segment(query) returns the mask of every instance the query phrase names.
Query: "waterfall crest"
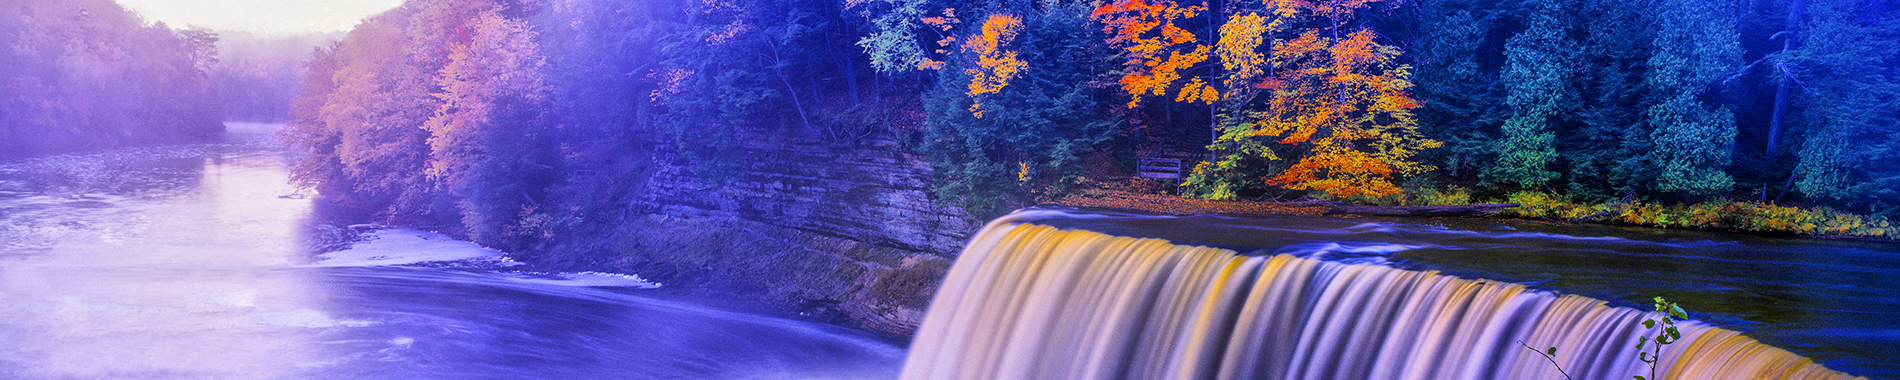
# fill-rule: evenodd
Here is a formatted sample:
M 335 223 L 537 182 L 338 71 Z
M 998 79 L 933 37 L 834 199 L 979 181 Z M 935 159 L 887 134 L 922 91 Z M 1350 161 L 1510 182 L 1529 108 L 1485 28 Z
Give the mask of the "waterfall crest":
M 990 224 L 964 250 L 932 302 L 901 375 L 907 379 L 1563 379 L 1549 361 L 1517 343 L 1558 348 L 1556 360 L 1573 379 L 1624 379 L 1649 374 L 1632 345 L 1639 339 L 1644 311 L 1609 306 L 1601 300 L 1529 290 L 1519 285 L 1363 264 L 1344 264 L 1280 255 L 1269 257 L 1239 255 L 1235 251 L 1029 224 L 1006 217 Z M 1679 324 L 1684 339 L 1664 347 L 1657 374 L 1659 379 L 1846 379 L 1850 376 L 1728 330 L 1690 321 Z

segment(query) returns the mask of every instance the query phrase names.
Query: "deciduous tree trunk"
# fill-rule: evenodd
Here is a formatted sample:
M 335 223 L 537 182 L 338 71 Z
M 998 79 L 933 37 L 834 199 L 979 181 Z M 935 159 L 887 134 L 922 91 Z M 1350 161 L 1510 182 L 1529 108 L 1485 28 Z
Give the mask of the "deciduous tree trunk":
M 1776 85 L 1775 98 L 1766 141 L 1764 160 L 1773 160 L 1780 137 L 1784 130 L 1782 122 L 1786 114 L 1789 94 L 1789 86 L 1793 80 L 1792 73 L 1783 62 L 1777 62 L 1771 67 L 1782 75 Z M 1789 7 L 1785 30 L 1779 34 L 1784 44 L 1781 53 L 1785 55 L 1797 47 L 1795 40 L 1801 23 L 1802 13 L 1805 4 L 1805 0 L 1793 0 Z M 1764 181 L 1758 202 L 1767 202 L 1768 182 Z M 1772 166 L 1764 165 L 1765 169 Z

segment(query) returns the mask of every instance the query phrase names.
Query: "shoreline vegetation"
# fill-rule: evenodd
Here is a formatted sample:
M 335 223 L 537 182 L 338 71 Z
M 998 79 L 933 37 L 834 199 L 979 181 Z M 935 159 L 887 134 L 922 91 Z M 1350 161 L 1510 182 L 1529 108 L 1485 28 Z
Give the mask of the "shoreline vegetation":
M 1174 215 L 1212 214 L 1245 215 L 1286 215 L 1360 217 L 1359 213 L 1335 211 L 1339 205 L 1375 207 L 1492 205 L 1516 203 L 1516 207 L 1503 207 L 1492 213 L 1476 213 L 1451 217 L 1510 219 L 1562 224 L 1586 223 L 1768 235 L 1786 235 L 1807 238 L 1900 242 L 1900 225 L 1881 216 L 1869 216 L 1845 212 L 1823 206 L 1790 206 L 1716 198 L 1694 203 L 1649 202 L 1630 198 L 1609 202 L 1595 203 L 1574 201 L 1562 195 L 1532 191 L 1513 192 L 1502 197 L 1482 197 L 1456 185 L 1445 189 L 1406 188 L 1401 194 L 1377 199 L 1360 198 L 1339 200 L 1311 198 L 1289 201 L 1261 200 L 1209 200 L 1178 196 L 1159 191 L 1164 186 L 1147 179 L 1089 182 L 1073 190 L 1051 196 L 1043 205 L 1123 209 Z

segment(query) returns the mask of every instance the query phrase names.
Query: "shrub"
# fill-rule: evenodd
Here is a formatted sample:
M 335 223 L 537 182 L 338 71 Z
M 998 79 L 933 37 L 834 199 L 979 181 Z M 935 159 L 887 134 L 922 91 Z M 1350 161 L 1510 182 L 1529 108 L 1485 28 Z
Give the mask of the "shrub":
M 1900 238 L 1900 234 L 1887 219 L 1877 216 L 1871 217 L 1839 211 L 1828 207 L 1803 208 L 1751 202 L 1737 202 L 1724 199 L 1715 199 L 1691 205 L 1665 205 L 1637 202 L 1627 207 L 1612 220 L 1618 223 L 1662 227 L 1719 229 L 1758 232 L 1784 232 L 1811 235 L 1830 235 L 1890 238 Z M 1539 200 L 1527 196 L 1526 200 Z M 1557 207 L 1547 205 L 1543 208 Z
M 1506 202 L 1520 203 L 1519 207 L 1505 209 L 1500 215 L 1542 219 L 1574 219 L 1589 215 L 1595 214 L 1598 207 L 1573 203 L 1566 198 L 1552 194 L 1530 191 L 1522 191 L 1507 195 Z
M 1463 205 L 1472 203 L 1473 196 L 1467 189 L 1459 186 L 1449 186 L 1446 190 L 1429 189 L 1407 188 L 1405 194 L 1410 200 L 1409 205 L 1428 206 Z
M 1238 163 L 1232 160 L 1224 160 L 1218 163 L 1203 161 L 1196 165 L 1192 171 L 1182 182 L 1180 193 L 1183 197 L 1225 201 L 1238 200 L 1240 192 L 1248 188 L 1250 184 L 1258 182 L 1244 176 L 1241 170 L 1234 170 Z

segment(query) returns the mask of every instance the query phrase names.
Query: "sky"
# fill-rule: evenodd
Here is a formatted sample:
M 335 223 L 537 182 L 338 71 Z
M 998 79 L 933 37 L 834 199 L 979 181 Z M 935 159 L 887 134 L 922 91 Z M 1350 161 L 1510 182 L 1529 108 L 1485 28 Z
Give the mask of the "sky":
M 341 31 L 348 30 L 365 17 L 399 6 L 403 0 L 118 0 L 119 3 L 138 12 L 148 21 L 162 21 L 175 28 L 197 26 L 217 30 L 244 31 L 267 35 L 277 35 Z

